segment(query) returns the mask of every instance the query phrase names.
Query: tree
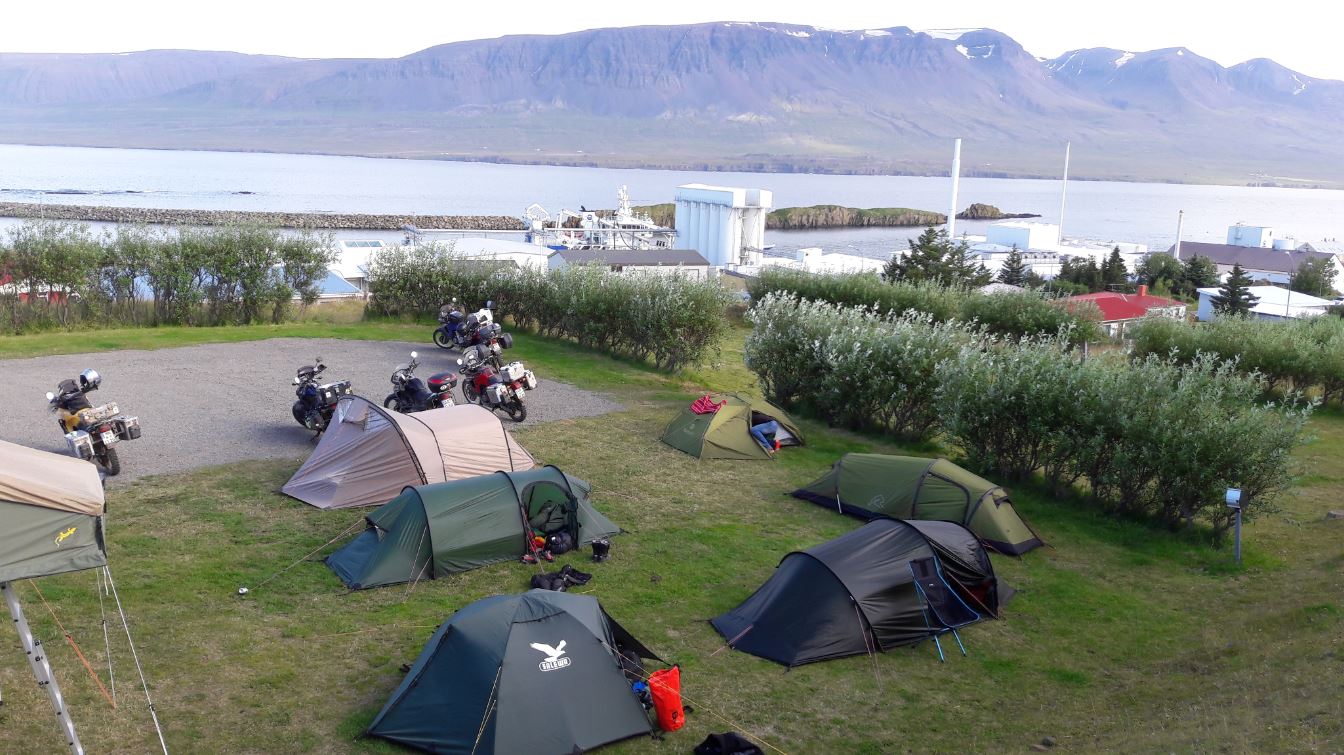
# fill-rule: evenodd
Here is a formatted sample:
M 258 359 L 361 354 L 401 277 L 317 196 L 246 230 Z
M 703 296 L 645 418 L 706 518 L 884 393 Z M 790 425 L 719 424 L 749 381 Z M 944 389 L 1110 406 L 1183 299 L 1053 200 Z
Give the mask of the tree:
M 1138 283 L 1146 285 L 1153 289 L 1162 289 L 1170 291 L 1178 290 L 1183 280 L 1184 268 L 1178 260 L 1168 254 L 1151 254 L 1138 264 L 1135 272 Z
M 1193 297 L 1197 295 L 1197 289 L 1218 285 L 1218 279 L 1217 268 L 1209 258 L 1202 256 L 1196 255 L 1187 259 L 1183 264 L 1181 292 Z
M 909 250 L 905 255 L 895 256 L 888 262 L 883 271 L 883 278 L 889 282 L 928 282 L 944 285 L 982 286 L 990 282 L 991 276 L 987 269 L 969 256 L 968 246 L 963 242 L 954 242 L 949 238 L 945 229 L 929 227 L 915 240 L 909 241 Z
M 1260 299 L 1249 292 L 1250 276 L 1236 263 L 1227 279 L 1220 289 L 1218 294 L 1211 299 L 1215 311 L 1221 314 L 1241 315 L 1248 314 Z
M 999 271 L 997 280 L 1002 283 L 1017 286 L 1026 286 L 1029 270 L 1022 255 L 1015 243 Z
M 1064 257 L 1058 278 L 1063 281 L 1074 284 L 1079 287 L 1083 288 L 1088 292 L 1095 292 L 1103 290 L 1104 286 L 1103 270 L 1091 259 L 1084 260 L 1073 257 Z
M 1336 269 L 1327 258 L 1311 258 L 1300 263 L 1290 278 L 1289 288 L 1293 291 L 1320 297 L 1330 297 L 1333 293 L 1336 274 Z
M 1100 268 L 1102 283 L 1106 287 L 1127 285 L 1129 281 L 1128 269 L 1121 256 L 1118 244 L 1112 250 L 1109 256 Z

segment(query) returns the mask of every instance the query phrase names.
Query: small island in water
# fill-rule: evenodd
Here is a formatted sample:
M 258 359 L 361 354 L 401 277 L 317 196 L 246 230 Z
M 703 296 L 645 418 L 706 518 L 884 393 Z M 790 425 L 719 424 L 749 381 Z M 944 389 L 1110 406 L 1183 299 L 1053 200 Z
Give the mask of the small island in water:
M 920 227 L 942 225 L 948 221 L 944 213 L 907 208 L 853 208 L 836 205 L 813 205 L 815 206 L 777 209 L 767 214 L 766 229 L 785 230 L 872 227 Z M 1041 217 L 1033 213 L 1005 213 L 993 205 L 973 203 L 955 217 L 964 220 L 994 220 Z M 638 212 L 647 213 L 655 223 L 669 228 L 674 225 L 675 206 L 672 202 L 633 208 Z

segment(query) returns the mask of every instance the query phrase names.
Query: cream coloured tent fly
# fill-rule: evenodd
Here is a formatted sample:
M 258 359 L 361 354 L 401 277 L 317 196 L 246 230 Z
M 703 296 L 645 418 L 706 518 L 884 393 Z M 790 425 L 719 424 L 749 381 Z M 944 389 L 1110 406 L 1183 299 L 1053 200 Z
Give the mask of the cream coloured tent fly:
M 106 564 L 102 527 L 104 508 L 103 489 L 97 468 L 86 461 L 0 441 L 0 582 L 4 582 L 102 566 Z
M 284 493 L 319 508 L 343 508 L 382 504 L 398 496 L 404 487 L 451 481 L 498 471 L 524 471 L 536 466 L 531 456 L 511 437 L 495 414 L 477 405 L 458 405 L 405 415 L 378 406 L 359 396 L 342 396 L 329 425 L 312 454 L 282 489 Z

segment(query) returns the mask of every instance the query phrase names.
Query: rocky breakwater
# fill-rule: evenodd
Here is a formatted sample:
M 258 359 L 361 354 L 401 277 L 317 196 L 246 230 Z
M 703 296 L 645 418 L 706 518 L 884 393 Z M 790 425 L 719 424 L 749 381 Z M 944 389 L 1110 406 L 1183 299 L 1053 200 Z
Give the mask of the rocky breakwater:
M 33 218 L 98 222 L 200 226 L 251 224 L 288 228 L 344 230 L 399 230 L 408 225 L 421 229 L 449 229 L 484 231 L 525 230 L 519 218 L 508 216 L 451 215 L 400 215 L 337 213 L 304 213 L 171 209 L 18 203 L 0 203 L 0 217 Z

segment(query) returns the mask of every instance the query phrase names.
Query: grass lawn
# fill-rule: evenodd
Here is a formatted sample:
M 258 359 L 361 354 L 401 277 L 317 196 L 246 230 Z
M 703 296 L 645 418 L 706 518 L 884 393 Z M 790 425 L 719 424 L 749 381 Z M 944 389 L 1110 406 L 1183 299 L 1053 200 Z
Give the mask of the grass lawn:
M 734 606 L 766 579 L 783 554 L 847 532 L 858 523 L 783 494 L 817 476 L 844 451 L 898 451 L 894 445 L 803 421 L 810 445 L 781 453 L 774 462 L 699 462 L 656 441 L 665 421 L 703 385 L 750 390 L 751 376 L 740 366 L 740 332 L 717 366 L 673 378 L 546 339 L 520 337 L 517 351 L 540 375 L 610 392 L 628 407 L 616 414 L 525 428 L 516 436 L 536 457 L 593 483 L 595 505 L 628 531 L 613 541 L 613 560 L 593 566 L 581 555 L 560 558 L 596 575 L 587 588 L 613 616 L 664 658 L 681 663 L 686 701 L 696 708 L 685 729 L 658 742 L 640 738 L 605 749 L 614 753 L 686 753 L 709 732 L 737 729 L 790 754 L 1021 751 L 1048 735 L 1070 751 L 1338 752 L 1344 741 L 1344 521 L 1325 521 L 1326 510 L 1344 508 L 1344 417 L 1330 412 L 1312 421 L 1317 440 L 1298 451 L 1309 472 L 1274 513 L 1246 527 L 1246 566 L 1230 567 L 1231 552 L 1134 523 L 1117 522 L 1027 490 L 1014 491 L 1019 511 L 1052 546 L 1018 559 L 993 557 L 1000 578 L 1020 591 L 1002 617 L 962 631 L 970 655 L 939 664 L 931 644 L 793 669 L 728 650 L 705 620 Z M 109 493 L 108 550 L 171 748 L 176 752 L 394 752 L 396 747 L 355 738 L 381 707 L 438 623 L 475 598 L 524 590 L 535 567 L 504 563 L 415 585 L 350 592 L 316 559 L 262 582 L 361 519 L 366 511 L 322 512 L 275 493 L 299 462 L 281 458 L 143 480 Z M 113 642 L 120 707 L 114 711 L 103 701 L 28 583 L 19 584 L 26 611 L 47 646 L 88 751 L 151 752 L 157 747 L 124 643 Z M 61 752 L 57 726 L 13 639 L 0 659 L 0 751 Z M 95 668 L 106 670 L 92 573 L 47 577 L 38 584 Z M 159 347 L 211 340 L 162 328 L 162 332 L 102 332 L 0 340 L 0 354 L 16 356 L 117 346 Z M 426 340 L 426 327 L 375 323 L 344 326 L 282 326 L 278 329 L 200 329 L 220 341 L 298 335 Z

